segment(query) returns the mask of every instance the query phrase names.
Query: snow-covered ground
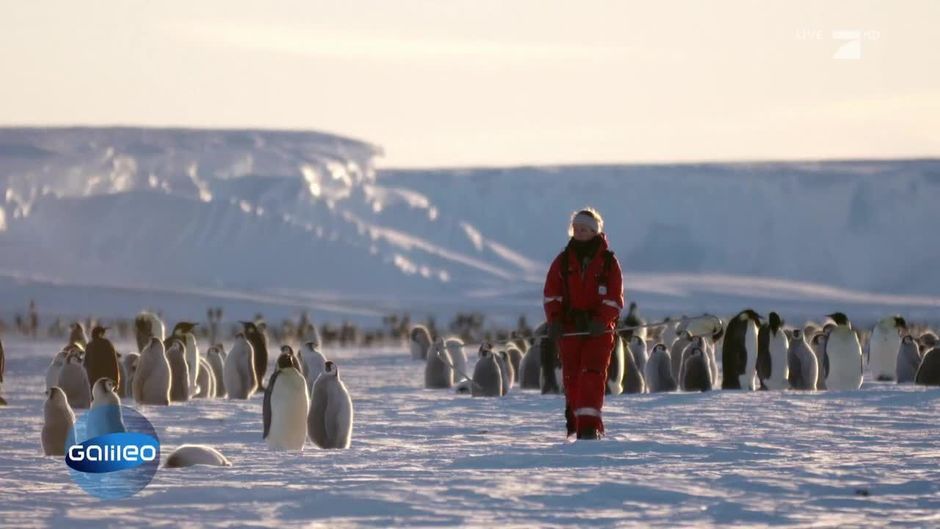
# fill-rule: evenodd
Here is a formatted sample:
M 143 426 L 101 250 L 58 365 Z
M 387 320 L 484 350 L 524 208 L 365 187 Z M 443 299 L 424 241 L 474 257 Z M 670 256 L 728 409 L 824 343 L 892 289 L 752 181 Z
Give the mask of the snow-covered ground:
M 246 402 L 215 400 L 140 409 L 156 426 L 165 454 L 182 443 L 207 443 L 219 449 L 234 462 L 231 468 L 160 469 L 152 483 L 137 496 L 105 504 L 75 487 L 61 458 L 41 456 L 40 441 L 45 367 L 60 344 L 10 339 L 6 342 L 7 370 L 3 394 L 10 404 L 0 410 L 0 527 L 283 527 L 406 526 L 553 527 L 557 526 L 648 527 L 937 527 L 940 523 L 940 439 L 937 435 L 940 389 L 866 382 L 861 391 L 808 393 L 716 391 L 704 394 L 664 394 L 610 397 L 604 409 L 609 436 L 600 442 L 564 442 L 561 397 L 514 390 L 504 399 L 484 399 L 422 389 L 423 368 L 402 349 L 326 351 L 337 363 L 354 399 L 356 422 L 351 450 L 326 452 L 310 445 L 301 453 L 272 453 L 261 439 L 261 395 Z

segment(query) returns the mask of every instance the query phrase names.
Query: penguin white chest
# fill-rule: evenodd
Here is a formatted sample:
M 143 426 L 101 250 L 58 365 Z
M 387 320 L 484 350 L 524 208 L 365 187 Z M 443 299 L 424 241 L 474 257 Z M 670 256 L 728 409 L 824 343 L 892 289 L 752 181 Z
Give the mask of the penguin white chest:
M 756 369 L 758 345 L 758 328 L 755 322 L 749 321 L 747 325 L 744 341 L 745 348 L 747 353 L 744 373 L 738 377 L 741 389 L 755 390 L 757 386 L 756 378 L 757 376 Z
M 307 416 L 309 408 L 309 404 L 305 379 L 294 368 L 281 371 L 272 390 L 271 399 L 271 424 L 267 439 L 268 444 L 271 448 L 281 450 L 302 450 L 307 434 Z

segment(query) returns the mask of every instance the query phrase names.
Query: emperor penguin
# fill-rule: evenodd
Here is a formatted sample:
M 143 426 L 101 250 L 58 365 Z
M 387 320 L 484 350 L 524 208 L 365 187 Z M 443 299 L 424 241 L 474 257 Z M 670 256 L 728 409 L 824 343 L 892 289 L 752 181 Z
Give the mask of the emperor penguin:
M 936 346 L 940 341 L 937 336 L 934 332 L 928 330 L 919 335 L 917 341 L 919 344 L 922 355 Z
M 65 363 L 68 352 L 67 350 L 62 350 L 57 353 L 48 367 L 46 371 L 46 389 L 50 388 L 57 385 L 60 372 Z
M 532 346 L 526 351 L 520 364 L 519 383 L 521 389 L 540 389 L 541 385 L 540 381 L 541 375 L 541 340 L 536 340 Z
M 915 383 L 921 385 L 936 386 L 940 386 L 940 347 L 935 347 L 925 354 L 917 371 L 915 377 Z
M 93 401 L 86 419 L 86 437 L 89 439 L 103 435 L 114 433 L 125 432 L 126 428 L 123 419 L 120 399 L 116 392 L 115 382 L 108 378 L 99 378 L 96 382 L 92 391 L 93 395 Z
M 839 312 L 828 315 L 832 319 L 836 326 L 830 331 L 825 350 L 829 360 L 829 372 L 826 382 L 828 390 L 856 390 L 861 387 L 863 379 L 863 361 L 860 343 L 857 336 L 845 314 Z
M 163 341 L 154 335 L 141 352 L 136 371 L 133 377 L 132 386 L 133 399 L 139 404 L 152 405 L 170 405 L 170 392 L 172 380 L 171 375 L 171 369 L 166 354 Z
M 460 338 L 453 337 L 448 339 L 444 342 L 445 347 L 453 363 L 455 370 L 455 381 L 469 376 L 467 356 L 464 349 L 464 343 Z
M 540 342 L 539 348 L 540 356 L 540 386 L 542 394 L 555 394 L 564 392 L 564 383 L 560 359 L 559 343 L 547 337 L 543 337 Z
M 428 353 L 432 342 L 428 329 L 422 325 L 416 325 L 411 329 L 410 336 L 410 346 L 411 356 L 413 360 L 419 360 L 423 361 L 427 359 Z
M 170 366 L 171 374 L 171 379 L 170 400 L 173 402 L 185 402 L 190 400 L 190 379 L 189 374 L 191 370 L 186 359 L 186 349 L 183 341 L 179 337 L 172 336 L 167 339 L 166 356 Z
M 223 371 L 225 360 L 224 346 L 221 343 L 210 346 L 207 351 L 205 360 L 212 369 L 212 373 L 214 378 L 215 394 L 216 398 L 223 398 L 227 395 L 225 386 Z
M 634 335 L 630 337 L 628 347 L 633 357 L 637 369 L 641 374 L 645 372 L 645 367 L 648 359 L 647 346 L 646 340 L 641 337 L 634 334 Z
M 135 318 L 134 325 L 135 335 L 138 351 L 142 352 L 144 348 L 150 344 L 150 339 L 154 337 L 158 338 L 162 343 L 166 339 L 165 332 L 165 323 L 155 314 L 148 311 L 141 311 Z
M 327 359 L 320 349 L 317 341 L 306 341 L 298 352 L 297 356 L 301 364 L 301 368 L 305 370 L 304 375 L 307 381 L 308 390 L 308 394 L 312 395 L 312 391 L 313 385 L 320 374 L 325 370 L 325 366 Z
M 640 316 L 636 302 L 630 302 L 628 312 L 622 322 L 625 327 L 636 327 L 638 328 L 628 329 L 621 332 L 621 335 L 628 343 L 634 335 L 645 341 L 647 337 L 647 328 L 642 326 L 646 324 L 644 319 Z
M 660 342 L 666 346 L 667 353 L 672 350 L 672 346 L 678 335 L 678 329 L 680 322 L 667 317 L 666 322 L 662 330 Z
M 502 394 L 507 395 L 512 388 L 514 383 L 514 375 L 508 353 L 504 350 L 499 350 L 494 353 L 500 368 L 502 384 Z
M 471 385 L 471 395 L 474 397 L 500 397 L 504 395 L 503 390 L 503 381 L 501 369 L 494 352 L 485 343 L 480 350 L 480 357 L 475 366 L 473 376 L 473 382 Z
M 635 358 L 634 351 L 635 347 L 626 347 L 624 350 L 624 369 L 621 381 L 622 393 L 632 394 L 645 393 L 646 387 L 643 372 Z M 645 341 L 639 336 L 635 334 L 629 338 L 631 343 L 635 340 L 644 344 L 643 349 L 643 355 L 645 356 Z M 645 366 L 645 358 L 644 359 L 644 368 Z
M 84 327 L 81 322 L 76 321 L 71 324 L 70 329 L 69 344 L 77 344 L 83 351 L 87 344 L 87 340 Z
M 234 344 L 226 357 L 223 370 L 223 377 L 229 399 L 247 399 L 258 389 L 257 376 L 254 364 L 254 354 L 252 346 L 243 333 L 237 333 Z
M 257 324 L 253 322 L 242 321 L 244 338 L 250 343 L 253 354 L 253 365 L 259 392 L 264 390 L 264 376 L 267 370 L 268 358 L 268 341 L 267 336 L 263 329 Z
M 193 330 L 196 324 L 191 322 L 182 321 L 176 324 L 172 332 L 172 336 L 182 341 L 184 345 L 184 350 L 186 362 L 188 369 L 187 379 L 189 396 L 192 397 L 201 391 L 197 386 L 197 381 L 200 377 L 201 363 L 201 356 L 197 341 Z
M 452 387 L 454 383 L 454 374 L 453 363 L 449 351 L 446 349 L 443 338 L 438 337 L 431 346 L 425 366 L 424 378 L 425 382 L 425 388 L 430 389 L 448 389 Z
M 275 450 L 287 450 L 302 451 L 307 437 L 307 423 L 309 404 L 306 381 L 300 371 L 299 363 L 290 346 L 284 345 L 281 349 L 281 353 L 277 359 L 276 368 L 270 379 L 264 394 L 263 405 L 263 436 L 269 447 Z
M 770 312 L 768 316 L 768 322 L 761 325 L 758 334 L 757 372 L 762 388 L 772 390 L 780 390 L 785 389 L 789 386 L 788 375 L 788 358 L 789 342 L 783 327 L 784 322 L 776 312 Z
M 752 390 L 757 389 L 757 377 L 756 368 L 757 360 L 759 315 L 751 309 L 745 309 L 739 313 L 728 322 L 724 338 L 722 350 L 722 370 L 722 389 L 737 389 Z
M 182 445 L 176 449 L 168 456 L 164 465 L 167 468 L 183 468 L 197 465 L 218 466 L 228 467 L 233 465 L 228 459 L 216 449 L 205 445 L 188 445 Z
M 826 380 L 829 374 L 829 358 L 826 352 L 826 345 L 828 341 L 828 334 L 824 333 L 820 331 L 813 336 L 810 345 L 816 357 L 818 366 L 818 376 L 816 389 L 821 390 L 827 389 Z
M 698 391 L 703 392 L 712 390 L 712 374 L 705 351 L 700 344 L 694 344 L 687 353 L 683 360 L 680 375 L 680 386 L 683 391 Z
M 109 339 L 105 337 L 106 327 L 96 326 L 92 330 L 92 338 L 85 348 L 84 365 L 89 380 L 94 385 L 100 378 L 106 378 L 112 380 L 116 388 L 120 388 L 122 381 L 120 377 L 120 371 L 117 351 Z
M 917 371 L 922 361 L 922 359 L 918 345 L 911 335 L 907 334 L 902 339 L 896 363 L 897 383 L 911 383 L 915 381 Z
M 332 361 L 328 361 L 323 372 L 316 380 L 311 400 L 310 410 L 307 420 L 308 433 L 311 440 L 320 448 L 349 448 L 351 441 L 353 426 L 353 404 L 347 389 L 339 377 L 338 369 Z
M 196 382 L 197 391 L 193 397 L 198 398 L 212 399 L 216 397 L 215 376 L 213 369 L 205 357 L 199 358 L 199 375 Z
M 682 358 L 682 354 L 692 341 L 692 335 L 684 329 L 678 331 L 678 335 L 673 342 L 670 350 L 671 368 L 674 378 L 678 380 L 679 375 L 681 368 Z
M 644 374 L 646 385 L 650 393 L 661 392 L 670 392 L 677 390 L 677 384 L 672 372 L 670 353 L 667 349 L 665 344 L 661 343 L 657 343 L 654 347 L 647 362 Z
M 508 356 L 512 373 L 512 379 L 514 383 L 518 383 L 519 379 L 519 371 L 521 367 L 521 362 L 524 354 L 521 348 L 515 342 L 507 342 L 505 350 Z
M 123 399 L 127 399 L 135 397 L 132 389 L 134 382 L 134 376 L 137 372 L 137 365 L 140 361 L 140 353 L 135 352 L 122 354 L 118 360 L 118 364 L 121 369 L 121 386 L 118 394 Z
M 65 392 L 57 386 L 52 386 L 45 391 L 47 398 L 44 405 L 44 421 L 41 433 L 41 442 L 44 455 L 64 456 L 67 438 L 75 423 L 75 414 L 70 406 Z
M 76 352 L 72 352 L 67 355 L 66 362 L 61 368 L 57 385 L 66 395 L 71 406 L 75 409 L 82 409 L 89 408 L 91 401 L 91 388 L 88 380 L 87 373 L 82 363 L 82 355 Z
M 875 325 L 870 336 L 869 347 L 869 366 L 871 374 L 877 381 L 892 381 L 896 379 L 896 371 L 898 354 L 901 346 L 902 333 L 906 333 L 907 323 L 900 315 L 893 315 L 884 318 Z
M 607 371 L 608 377 L 607 377 L 605 394 L 614 395 L 615 396 L 623 393 L 623 381 L 626 368 L 625 349 L 623 339 L 618 335 L 614 333 L 614 344 L 611 351 L 611 357 Z
M 806 342 L 802 329 L 797 328 L 793 330 L 788 346 L 787 358 L 788 362 L 788 381 L 790 389 L 799 390 L 816 390 L 819 377 L 819 372 L 817 358 Z

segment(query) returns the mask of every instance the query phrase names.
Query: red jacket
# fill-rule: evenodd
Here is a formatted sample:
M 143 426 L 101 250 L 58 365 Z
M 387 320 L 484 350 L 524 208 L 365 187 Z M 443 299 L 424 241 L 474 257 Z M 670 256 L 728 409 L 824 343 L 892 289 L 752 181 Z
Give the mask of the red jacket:
M 574 251 L 568 251 L 568 308 L 589 311 L 593 318 L 606 324 L 609 329 L 615 328 L 624 303 L 622 272 L 620 265 L 615 256 L 611 253 L 609 270 L 605 277 L 605 253 L 608 248 L 607 240 L 605 234 L 600 234 L 601 240 L 596 253 L 583 272 Z M 544 288 L 544 308 L 547 321 L 551 323 L 558 321 L 563 322 L 563 312 L 565 292 L 562 275 L 562 257 L 566 254 L 562 252 L 552 263 L 547 276 Z

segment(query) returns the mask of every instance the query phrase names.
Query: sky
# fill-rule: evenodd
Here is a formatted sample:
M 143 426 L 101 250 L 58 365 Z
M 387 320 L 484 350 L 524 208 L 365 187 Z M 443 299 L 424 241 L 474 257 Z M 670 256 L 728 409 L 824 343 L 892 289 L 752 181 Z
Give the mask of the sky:
M 935 50 L 940 49 L 940 1 L 615 1 L 481 0 L 213 1 L 88 1 L 0 0 L 0 125 L 121 125 L 322 130 L 369 141 L 385 149 L 379 167 L 445 167 L 538 164 L 919 157 L 940 155 L 940 70 Z

